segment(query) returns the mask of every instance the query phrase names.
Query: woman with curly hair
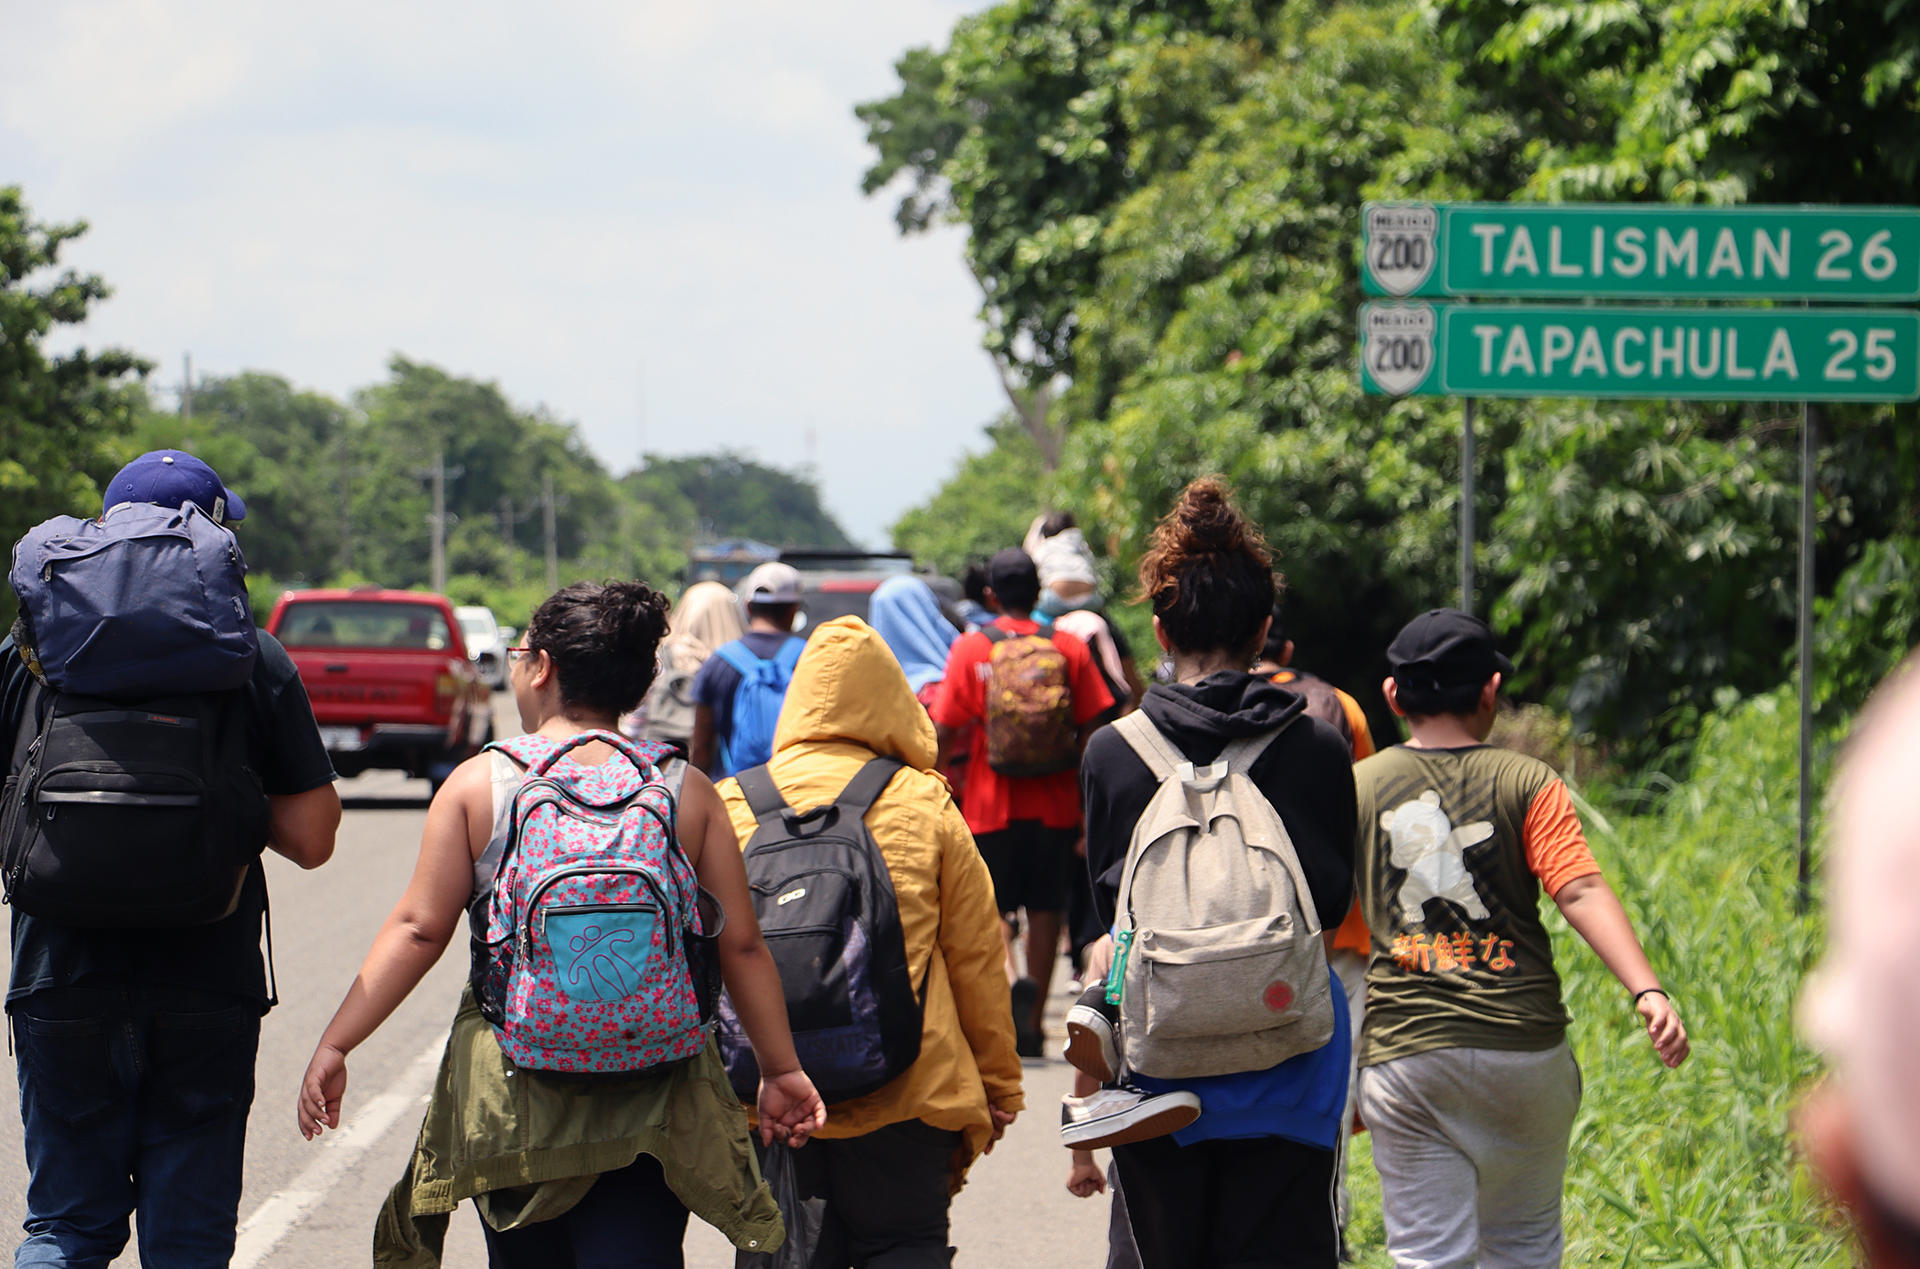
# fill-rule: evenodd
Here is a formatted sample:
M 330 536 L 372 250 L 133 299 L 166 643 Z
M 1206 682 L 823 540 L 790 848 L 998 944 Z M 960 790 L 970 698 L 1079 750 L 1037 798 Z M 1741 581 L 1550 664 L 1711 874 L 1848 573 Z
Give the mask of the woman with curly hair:
M 1261 653 L 1278 587 L 1269 553 L 1255 527 L 1236 509 L 1218 478 L 1191 482 L 1158 527 L 1139 571 L 1142 598 L 1153 605 L 1155 637 L 1171 657 L 1175 681 L 1150 687 L 1139 709 L 1171 746 L 1198 767 L 1213 764 L 1236 739 L 1272 736 L 1247 773 L 1290 835 L 1322 929 L 1337 927 L 1350 901 L 1356 804 L 1348 747 L 1331 726 L 1306 714 L 1303 698 L 1247 671 Z M 1309 1266 L 1332 1269 L 1339 1254 L 1331 1187 L 1342 1117 L 1350 1043 L 1342 994 L 1328 976 L 1335 1027 L 1328 1043 L 1266 1069 L 1177 1080 L 1132 1076 L 1135 1087 L 1097 1094 L 1118 1106 L 1129 1098 L 1151 1103 L 1170 1094 L 1197 1095 L 1199 1116 L 1179 1131 L 1113 1145 L 1114 1162 L 1145 1269 L 1199 1269 L 1203 1266 Z M 1088 863 L 1101 920 L 1112 927 L 1130 839 L 1160 784 L 1116 724 L 1093 735 L 1081 769 Z M 1101 1020 L 1082 1003 L 1069 1018 L 1080 1042 Z M 1079 1193 L 1095 1188 L 1090 1158 L 1081 1156 L 1071 1182 Z M 1095 946 L 1097 963 L 1111 956 L 1110 938 Z M 1095 1066 L 1114 1065 L 1110 1041 Z
M 511 809 L 531 767 L 550 767 L 546 779 L 591 793 L 593 806 L 621 806 L 655 781 L 674 794 L 674 838 L 700 888 L 717 900 L 725 920 L 701 923 L 715 938 L 721 970 L 764 1074 L 758 1097 L 761 1136 L 800 1143 L 825 1122 L 825 1106 L 795 1056 L 778 973 L 755 918 L 742 858 L 726 811 L 708 778 L 659 746 L 632 748 L 614 734 L 618 719 L 641 700 L 656 672 L 656 652 L 666 627 L 666 599 L 639 582 L 579 583 L 560 589 L 535 609 L 522 648 L 509 649 L 509 680 L 526 734 L 490 748 L 456 768 L 429 807 L 417 868 L 319 1043 L 301 1084 L 295 1111 L 308 1139 L 338 1125 L 347 1081 L 346 1057 L 388 1017 L 440 957 L 466 909 L 479 947 L 489 940 L 488 904 L 515 816 Z M 437 1266 L 451 1209 L 464 1198 L 477 1202 L 493 1269 L 678 1266 L 690 1208 L 745 1249 L 767 1249 L 780 1237 L 780 1217 L 752 1162 L 746 1115 L 729 1088 L 715 1045 L 640 1072 L 581 1076 L 516 1066 L 483 1016 L 470 983 L 462 996 L 413 1159 L 376 1222 L 375 1255 L 381 1265 Z

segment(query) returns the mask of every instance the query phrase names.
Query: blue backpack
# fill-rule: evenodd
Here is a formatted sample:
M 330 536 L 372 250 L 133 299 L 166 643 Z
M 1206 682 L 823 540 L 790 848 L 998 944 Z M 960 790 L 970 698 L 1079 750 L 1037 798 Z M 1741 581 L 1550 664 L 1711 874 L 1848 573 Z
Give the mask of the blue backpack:
M 176 508 L 130 502 L 97 519 L 58 516 L 31 528 L 15 547 L 9 579 L 21 605 L 16 640 L 29 667 L 47 685 L 59 691 L 111 699 L 190 695 L 239 689 L 249 681 L 259 646 L 245 581 L 246 564 L 233 534 L 191 502 Z
M 716 652 L 742 676 L 733 698 L 731 732 L 721 740 L 722 774 L 731 774 L 766 763 L 772 756 L 774 735 L 779 714 L 805 641 L 796 636 L 789 638 L 772 659 L 761 659 L 739 640 L 724 645 Z

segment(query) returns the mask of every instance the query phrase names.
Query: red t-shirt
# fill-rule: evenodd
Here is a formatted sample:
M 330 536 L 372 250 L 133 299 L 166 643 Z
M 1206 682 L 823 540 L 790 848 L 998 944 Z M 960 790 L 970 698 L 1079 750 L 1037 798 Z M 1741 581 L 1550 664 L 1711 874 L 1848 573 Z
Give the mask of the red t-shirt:
M 1075 828 L 1081 823 L 1077 768 L 1036 777 L 1008 777 L 991 770 L 986 760 L 986 736 L 984 726 L 971 728 L 967 781 L 963 790 L 962 811 L 970 830 L 976 834 L 1002 830 L 1015 820 L 1036 820 L 1052 828 Z M 930 712 L 936 724 L 956 731 L 984 721 L 985 685 L 993 643 L 978 631 L 963 635 L 951 645 L 946 672 Z M 1086 645 L 1072 635 L 1054 630 L 1049 637 L 1066 659 L 1076 724 L 1083 727 L 1115 703 Z M 1024 618 L 1001 616 L 993 624 L 1013 634 L 1030 635 L 1041 632 L 1039 624 Z

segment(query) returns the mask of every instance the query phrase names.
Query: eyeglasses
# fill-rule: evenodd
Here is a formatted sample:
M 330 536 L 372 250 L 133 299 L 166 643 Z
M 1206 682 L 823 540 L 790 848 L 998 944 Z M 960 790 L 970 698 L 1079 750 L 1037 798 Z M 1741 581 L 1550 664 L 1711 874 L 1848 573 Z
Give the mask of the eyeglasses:
M 512 663 L 532 654 L 536 650 L 530 646 L 513 646 L 505 649 L 509 662 Z

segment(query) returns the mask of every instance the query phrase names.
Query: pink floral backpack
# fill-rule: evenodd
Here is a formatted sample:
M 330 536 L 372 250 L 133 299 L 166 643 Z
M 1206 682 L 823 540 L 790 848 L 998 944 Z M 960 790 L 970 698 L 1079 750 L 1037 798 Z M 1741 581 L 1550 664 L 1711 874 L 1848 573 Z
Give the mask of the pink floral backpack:
M 697 879 L 674 834 L 676 797 L 656 766 L 672 749 L 660 743 L 637 744 L 609 731 L 587 731 L 561 742 L 532 734 L 492 745 L 528 768 L 511 804 L 510 825 L 488 895 L 476 894 L 470 918 L 474 918 L 473 976 L 476 996 L 507 1057 L 523 1069 L 572 1073 L 634 1073 L 693 1056 L 706 1044 L 708 1013 L 702 1006 L 711 946 Z M 598 767 L 563 760 L 571 750 L 597 739 L 620 751 Z

